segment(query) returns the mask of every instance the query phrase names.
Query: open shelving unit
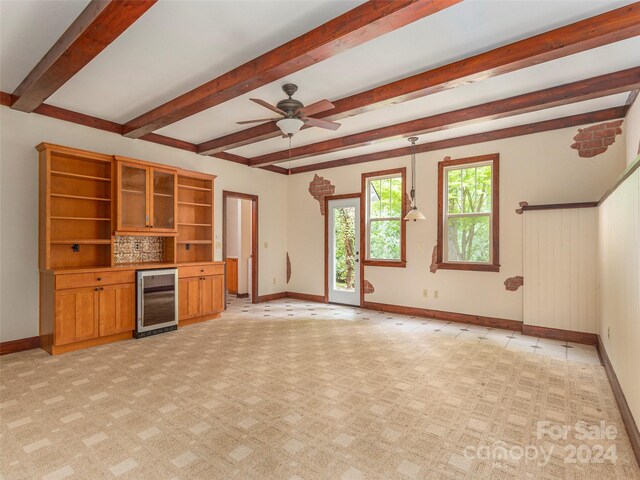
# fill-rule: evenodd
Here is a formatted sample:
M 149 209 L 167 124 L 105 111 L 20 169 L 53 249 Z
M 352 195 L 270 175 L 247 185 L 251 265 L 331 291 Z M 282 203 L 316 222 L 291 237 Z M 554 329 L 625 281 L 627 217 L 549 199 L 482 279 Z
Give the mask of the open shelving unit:
M 177 261 L 180 263 L 213 261 L 214 250 L 213 223 L 213 193 L 215 177 L 208 175 L 180 172 L 178 176 L 178 206 L 177 225 L 178 229 L 177 246 Z
M 91 266 L 111 266 L 112 248 L 111 234 L 112 230 L 113 164 L 111 156 L 63 148 L 54 148 L 42 146 L 39 150 L 40 154 L 40 175 L 48 176 L 47 181 L 42 185 L 40 195 L 41 208 L 47 213 L 40 218 L 40 241 L 45 247 L 41 259 L 41 265 L 48 269 Z

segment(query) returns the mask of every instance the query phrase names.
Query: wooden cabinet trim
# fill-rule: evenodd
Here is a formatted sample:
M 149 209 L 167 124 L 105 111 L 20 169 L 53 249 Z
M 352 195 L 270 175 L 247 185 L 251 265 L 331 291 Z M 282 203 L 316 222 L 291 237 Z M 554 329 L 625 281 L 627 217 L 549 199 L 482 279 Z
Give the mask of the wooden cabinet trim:
M 178 274 L 179 278 L 193 277 L 213 275 L 224 275 L 224 266 L 223 262 L 218 264 L 203 265 L 187 266 L 182 266 L 178 267 Z
M 100 271 L 92 273 L 82 273 L 74 274 L 56 275 L 55 280 L 55 286 L 56 290 L 60 290 L 96 286 L 100 286 L 131 283 L 135 283 L 135 269 L 122 272 L 118 272 Z

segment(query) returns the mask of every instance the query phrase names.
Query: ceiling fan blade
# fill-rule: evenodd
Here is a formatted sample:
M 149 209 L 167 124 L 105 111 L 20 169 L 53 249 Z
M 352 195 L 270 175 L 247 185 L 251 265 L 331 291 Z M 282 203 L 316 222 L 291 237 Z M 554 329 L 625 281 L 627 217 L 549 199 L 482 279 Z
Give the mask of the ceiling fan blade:
M 302 117 L 302 119 L 307 125 L 327 129 L 333 130 L 337 130 L 341 125 L 340 123 L 314 118 L 308 117 Z
M 296 114 L 299 114 L 305 116 L 310 116 L 331 109 L 335 108 L 335 105 L 328 100 L 324 99 L 302 108 L 297 110 Z
M 237 124 L 241 124 L 260 123 L 266 122 L 273 121 L 281 120 L 278 118 L 267 118 L 263 119 L 261 119 L 242 121 L 236 122 Z
M 250 100 L 260 105 L 277 113 L 284 116 L 285 112 L 263 100 L 259 99 L 251 98 Z

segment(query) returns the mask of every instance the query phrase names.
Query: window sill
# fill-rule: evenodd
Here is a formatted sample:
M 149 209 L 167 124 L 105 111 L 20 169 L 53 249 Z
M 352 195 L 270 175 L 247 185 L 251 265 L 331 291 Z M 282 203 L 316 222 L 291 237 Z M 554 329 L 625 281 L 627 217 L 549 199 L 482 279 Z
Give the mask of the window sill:
M 500 272 L 500 265 L 488 264 L 459 263 L 437 263 L 436 266 L 438 270 L 442 269 L 455 270 L 478 271 L 487 272 Z
M 406 261 L 382 260 L 363 260 L 363 265 L 368 266 L 380 266 L 385 267 L 406 268 Z

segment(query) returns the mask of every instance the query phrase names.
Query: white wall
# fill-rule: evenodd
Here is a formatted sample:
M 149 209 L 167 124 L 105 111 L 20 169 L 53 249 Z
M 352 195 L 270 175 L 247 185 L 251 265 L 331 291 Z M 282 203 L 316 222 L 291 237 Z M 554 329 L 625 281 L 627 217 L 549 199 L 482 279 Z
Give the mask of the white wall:
M 628 113 L 624 123 L 624 130 L 626 145 L 626 155 L 627 165 L 631 165 L 636 157 L 640 154 L 640 99 L 637 99 Z
M 0 129 L 2 136 L 0 147 L 0 214 L 2 221 L 0 233 L 0 342 L 38 335 L 38 267 L 37 262 L 38 240 L 38 202 L 37 153 L 34 146 L 43 141 L 104 153 L 122 155 L 217 175 L 215 186 L 215 210 L 216 259 L 221 260 L 222 228 L 221 204 L 223 189 L 259 195 L 259 295 L 284 291 L 286 283 L 286 230 L 287 176 L 252 168 L 144 141 L 127 139 L 118 135 L 34 114 L 27 114 L 0 107 Z M 268 248 L 264 248 L 264 242 L 268 242 Z
M 374 285 L 375 293 L 364 297 L 368 301 L 519 320 L 523 320 L 523 289 L 513 292 L 506 291 L 503 282 L 509 277 L 521 275 L 523 270 L 522 215 L 514 214 L 520 200 L 535 204 L 597 201 L 625 167 L 625 146 L 623 141 L 616 142 L 604 154 L 588 159 L 578 157 L 577 151 L 570 148 L 577 127 L 420 154 L 417 159 L 417 204 L 428 220 L 407 225 L 407 268 L 366 267 L 365 278 Z M 437 163 L 445 157 L 459 158 L 491 153 L 500 153 L 500 253 L 501 269 L 499 273 L 440 270 L 433 274 L 429 272 L 432 250 L 436 242 L 437 186 Z M 324 291 L 324 220 L 320 213 L 317 201 L 307 192 L 314 173 L 293 175 L 289 181 L 288 236 L 288 250 L 292 265 L 292 274 L 288 290 L 294 292 L 322 295 Z M 336 186 L 335 194 L 360 192 L 361 173 L 411 165 L 408 156 L 363 164 L 318 171 L 320 175 Z M 439 290 L 439 298 L 423 298 L 423 289 Z
M 249 258 L 252 254 L 251 250 L 252 228 L 252 201 L 243 198 L 240 202 L 240 218 L 241 226 L 240 249 L 240 253 L 238 263 L 238 293 L 243 294 L 248 293 L 248 268 Z
M 636 169 L 634 173 L 607 198 L 599 207 L 599 277 L 600 299 L 600 326 L 599 333 L 637 425 L 640 425 L 640 237 L 640 169 Z
M 240 200 L 236 198 L 227 198 L 226 225 L 225 252 L 227 257 L 238 258 L 240 254 L 241 224 L 240 221 Z
M 597 294 L 597 207 L 590 208 L 526 211 L 523 216 L 524 230 L 523 272 L 525 280 L 524 297 L 524 324 L 582 332 L 597 333 L 598 327 Z

